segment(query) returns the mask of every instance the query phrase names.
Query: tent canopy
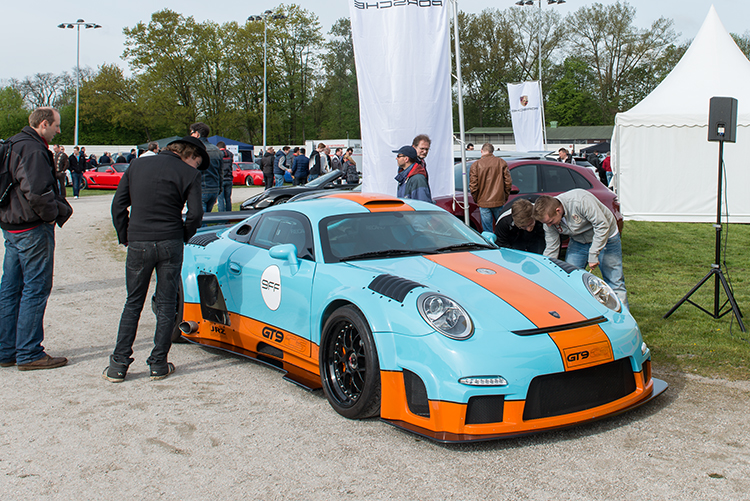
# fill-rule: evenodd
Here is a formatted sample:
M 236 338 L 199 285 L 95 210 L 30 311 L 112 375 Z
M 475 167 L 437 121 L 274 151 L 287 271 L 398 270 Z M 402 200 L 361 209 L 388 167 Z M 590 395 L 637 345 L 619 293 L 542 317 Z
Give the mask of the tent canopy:
M 238 151 L 245 151 L 254 152 L 254 146 L 246 143 L 234 140 L 220 136 L 216 135 L 207 138 L 209 142 L 215 145 L 222 140 L 226 145 L 238 145 Z
M 606 153 L 611 150 L 609 141 L 605 141 L 600 143 L 589 146 L 585 148 L 580 149 L 580 153 L 591 153 L 593 152 Z
M 732 97 L 738 100 L 737 144 L 725 143 L 724 156 L 726 179 L 724 215 L 728 214 L 731 222 L 750 222 L 750 197 L 745 193 L 750 180 L 745 151 L 750 144 L 750 75 L 750 63 L 721 23 L 715 8 L 711 6 L 703 25 L 681 60 L 656 89 L 629 111 L 617 114 L 612 139 L 612 166 L 615 176 L 615 185 L 621 204 L 621 210 L 626 219 L 662 221 L 710 222 L 716 219 L 718 160 L 719 144 L 708 140 L 708 115 L 711 96 Z
M 158 143 L 160 149 L 162 149 L 168 145 L 171 142 L 181 138 L 180 136 L 174 136 L 166 138 L 161 139 L 154 141 Z M 147 150 L 149 142 L 138 144 L 137 148 L 140 150 Z

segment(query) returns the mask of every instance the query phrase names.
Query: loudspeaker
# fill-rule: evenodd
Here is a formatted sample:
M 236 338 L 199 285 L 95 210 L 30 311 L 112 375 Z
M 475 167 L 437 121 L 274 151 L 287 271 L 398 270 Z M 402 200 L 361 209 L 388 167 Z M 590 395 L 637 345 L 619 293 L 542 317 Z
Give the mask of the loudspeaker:
M 733 143 L 736 141 L 737 113 L 737 107 L 738 103 L 737 99 L 729 97 L 712 97 L 710 100 L 708 124 L 708 141 L 721 141 Z

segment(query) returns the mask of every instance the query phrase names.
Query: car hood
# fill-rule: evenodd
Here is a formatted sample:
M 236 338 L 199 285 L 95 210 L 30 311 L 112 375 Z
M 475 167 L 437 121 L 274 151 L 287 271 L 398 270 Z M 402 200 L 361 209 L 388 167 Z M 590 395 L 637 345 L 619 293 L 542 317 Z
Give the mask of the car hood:
M 427 255 L 404 258 L 349 262 L 348 264 L 379 277 L 386 274 L 394 279 L 386 286 L 377 285 L 384 280 L 370 282 L 369 288 L 390 298 L 398 279 L 411 281 L 422 287 L 412 287 L 412 298 L 402 298 L 404 303 L 413 301 L 424 292 L 438 292 L 452 298 L 464 307 L 477 324 L 496 328 L 499 324 L 511 331 L 523 332 L 538 329 L 562 328 L 620 314 L 601 306 L 588 292 L 583 282 L 581 269 L 569 272 L 542 256 L 506 249 Z

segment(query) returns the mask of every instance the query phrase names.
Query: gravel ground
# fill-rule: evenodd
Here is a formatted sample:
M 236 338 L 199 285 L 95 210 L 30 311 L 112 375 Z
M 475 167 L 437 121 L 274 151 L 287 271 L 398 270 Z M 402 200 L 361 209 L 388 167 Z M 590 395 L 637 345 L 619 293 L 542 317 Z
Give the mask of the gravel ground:
M 279 372 L 239 357 L 195 345 L 175 344 L 169 354 L 178 371 L 163 381 L 151 382 L 145 364 L 155 323 L 148 306 L 144 309 L 129 378 L 122 384 L 110 384 L 100 377 L 114 344 L 119 316 L 125 299 L 124 250 L 117 246 L 109 217 L 110 195 L 70 200 L 76 212 L 64 228 L 57 231 L 55 283 L 45 318 L 46 348 L 51 355 L 69 357 L 68 367 L 45 371 L 20 372 L 13 368 L 0 369 L 0 500 L 53 499 L 139 499 L 200 500 L 209 498 L 282 500 L 379 499 L 541 500 L 636 499 L 733 500 L 750 499 L 750 426 L 748 418 L 750 383 L 708 379 L 680 373 L 665 373 L 656 362 L 653 374 L 670 382 L 669 391 L 643 408 L 589 425 L 515 439 L 464 445 L 439 445 L 374 420 L 350 421 L 333 412 L 321 392 L 308 392 L 283 380 Z M 253 189 L 236 189 L 235 201 L 248 197 Z

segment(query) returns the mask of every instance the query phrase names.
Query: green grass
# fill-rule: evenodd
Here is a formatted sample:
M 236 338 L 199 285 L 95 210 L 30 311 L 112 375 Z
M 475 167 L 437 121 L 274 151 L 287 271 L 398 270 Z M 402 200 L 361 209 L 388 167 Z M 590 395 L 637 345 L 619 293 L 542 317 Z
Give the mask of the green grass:
M 644 337 L 652 352 L 655 365 L 670 366 L 684 372 L 734 379 L 750 379 L 750 335 L 741 331 L 731 311 L 718 320 L 686 302 L 667 319 L 661 318 L 707 274 L 715 258 L 715 230 L 712 224 L 662 223 L 628 221 L 622 234 L 624 270 L 631 312 L 638 322 Z M 723 225 L 722 244 L 722 268 L 731 281 L 735 298 L 742 312 L 748 311 L 750 260 L 747 252 L 750 247 L 750 225 Z M 712 277 L 690 299 L 710 312 L 714 310 L 714 278 Z M 724 303 L 726 296 L 720 284 L 720 304 Z M 750 316 L 742 320 L 750 329 Z M 726 253 L 723 244 L 726 236 L 727 240 Z
M 114 194 L 116 190 L 98 189 L 79 189 L 79 197 L 82 197 L 98 195 L 110 195 Z M 66 187 L 66 198 L 73 198 L 73 191 L 72 187 Z

